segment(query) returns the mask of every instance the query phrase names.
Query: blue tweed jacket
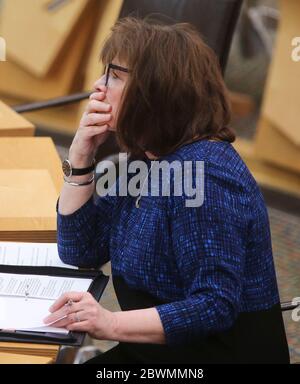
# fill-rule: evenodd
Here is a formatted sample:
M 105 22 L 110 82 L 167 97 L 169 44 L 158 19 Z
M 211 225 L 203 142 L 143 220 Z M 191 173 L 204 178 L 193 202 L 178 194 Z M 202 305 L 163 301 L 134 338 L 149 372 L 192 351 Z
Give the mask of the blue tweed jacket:
M 57 239 L 60 258 L 66 263 L 79 266 L 98 267 L 111 260 L 113 276 L 122 276 L 129 286 L 147 292 L 163 300 L 164 304 L 155 306 L 163 325 L 168 346 L 189 342 L 196 337 L 217 333 L 230 328 L 240 313 L 265 310 L 280 302 L 273 260 L 268 215 L 260 189 L 243 161 L 230 143 L 203 140 L 184 145 L 163 159 L 169 161 L 204 160 L 204 201 L 200 207 L 185 207 L 186 196 L 143 196 L 140 201 L 140 208 L 136 208 L 134 196 L 91 197 L 85 204 L 72 214 L 62 215 L 57 211 Z

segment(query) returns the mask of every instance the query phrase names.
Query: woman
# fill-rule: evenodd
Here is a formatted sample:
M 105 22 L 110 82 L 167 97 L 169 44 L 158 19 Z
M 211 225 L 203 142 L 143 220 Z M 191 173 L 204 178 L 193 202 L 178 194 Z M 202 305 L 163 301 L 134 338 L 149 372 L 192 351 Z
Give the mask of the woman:
M 204 162 L 204 199 L 200 207 L 186 207 L 186 194 L 165 196 L 109 196 L 93 198 L 95 186 L 91 173 L 66 178 L 57 205 L 59 255 L 64 262 L 83 267 L 99 267 L 110 260 L 114 287 L 122 311 L 110 312 L 97 303 L 89 293 L 70 292 L 62 296 L 52 307 L 47 322 L 69 315 L 53 324 L 74 331 L 86 331 L 94 338 L 119 341 L 118 345 L 90 362 L 148 362 L 249 363 L 258 362 L 289 363 L 289 357 L 272 254 L 268 216 L 261 192 L 246 166 L 232 146 L 234 135 L 227 126 L 230 120 L 229 102 L 217 59 L 192 26 L 182 23 L 168 26 L 128 17 L 117 22 L 101 52 L 101 58 L 107 69 L 105 75 L 95 82 L 95 91 L 91 96 L 69 151 L 69 160 L 73 168 L 89 168 L 99 145 L 104 143 L 110 132 L 114 132 L 122 150 L 130 154 L 130 161 L 137 159 L 146 162 L 150 181 L 152 164 L 162 160 L 169 162 Z M 198 180 L 193 170 L 194 183 Z M 72 299 L 73 305 L 64 305 Z M 168 182 L 174 181 L 172 174 Z

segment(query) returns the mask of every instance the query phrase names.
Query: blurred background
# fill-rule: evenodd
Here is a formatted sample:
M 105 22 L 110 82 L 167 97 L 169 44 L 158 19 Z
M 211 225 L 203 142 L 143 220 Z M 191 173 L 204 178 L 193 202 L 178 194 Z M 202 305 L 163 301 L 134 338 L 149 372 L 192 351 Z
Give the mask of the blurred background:
M 300 63 L 292 60 L 292 39 L 300 34 L 300 2 L 296 0 L 245 0 L 227 38 L 230 43 L 220 56 L 225 80 L 229 90 L 234 117 L 232 123 L 238 137 L 234 145 L 259 183 L 267 203 L 271 226 L 274 255 L 282 303 L 300 296 L 300 97 Z M 117 19 L 135 9 L 142 14 L 152 7 L 151 0 L 138 2 L 122 0 L 0 0 L 0 35 L 6 41 L 6 57 L 0 64 L 0 167 L 4 160 L 1 153 L 1 139 L 6 138 L 24 140 L 24 144 L 17 144 L 24 149 L 31 140 L 43 137 L 50 138 L 60 159 L 68 157 L 68 151 L 94 82 L 102 73 L 103 67 L 98 58 L 101 46 L 111 27 Z M 300 332 L 299 323 L 292 320 L 290 310 L 284 316 L 292 362 L 300 362 Z M 186 1 L 160 0 L 159 12 L 167 12 L 169 7 L 178 15 L 185 10 L 198 16 L 196 2 L 190 1 L 191 8 L 185 8 Z M 110 281 L 101 300 L 103 306 L 113 311 L 120 310 Z M 119 152 L 113 137 L 98 152 L 97 161 Z M 88 340 L 103 352 L 117 344 L 112 342 Z M 221 0 L 209 0 L 209 6 L 214 7 L 217 16 L 225 2 Z M 210 25 L 217 30 L 218 19 L 211 13 Z M 3 240 L 7 240 L 6 228 L 2 228 L 0 220 L 0 231 Z M 106 274 L 110 274 L 110 262 L 102 268 Z M 209 29 L 205 29 L 208 44 L 210 42 Z M 29 241 L 40 240 L 33 234 Z M 54 186 L 59 194 L 59 182 Z M 53 211 L 53 225 L 55 226 L 55 211 Z M 49 237 L 48 241 L 55 241 L 55 237 Z M 35 102 L 46 102 L 39 105 Z

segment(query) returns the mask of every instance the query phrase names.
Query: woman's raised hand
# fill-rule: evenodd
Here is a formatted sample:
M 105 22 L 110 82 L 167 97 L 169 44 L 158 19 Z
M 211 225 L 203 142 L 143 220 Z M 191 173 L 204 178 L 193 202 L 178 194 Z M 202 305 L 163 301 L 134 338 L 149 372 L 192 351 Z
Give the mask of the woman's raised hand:
M 108 138 L 110 132 L 109 129 L 109 122 L 111 119 L 111 105 L 105 102 L 107 88 L 103 85 L 95 92 L 90 95 L 88 103 L 80 121 L 78 130 L 75 135 L 69 151 L 69 159 L 74 167 L 86 167 L 90 165 L 98 147 Z

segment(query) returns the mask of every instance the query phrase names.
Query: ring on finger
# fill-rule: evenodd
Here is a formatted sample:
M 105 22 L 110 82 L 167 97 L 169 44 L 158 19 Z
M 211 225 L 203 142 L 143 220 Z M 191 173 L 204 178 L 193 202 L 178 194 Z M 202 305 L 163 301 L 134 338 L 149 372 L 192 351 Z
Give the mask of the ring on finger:
M 74 300 L 70 299 L 68 300 L 66 305 L 70 307 L 72 306 L 73 302 L 73 301 Z

